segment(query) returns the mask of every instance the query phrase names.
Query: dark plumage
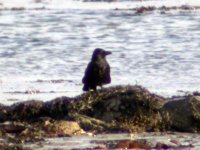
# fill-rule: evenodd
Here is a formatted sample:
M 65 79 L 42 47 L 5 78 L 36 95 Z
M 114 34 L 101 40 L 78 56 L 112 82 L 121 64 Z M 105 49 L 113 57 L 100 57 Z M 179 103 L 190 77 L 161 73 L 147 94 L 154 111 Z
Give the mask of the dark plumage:
M 91 61 L 88 65 L 86 69 L 85 74 L 82 80 L 83 84 L 84 84 L 83 89 L 85 91 L 87 91 L 91 89 L 96 90 L 97 85 L 98 86 L 102 86 L 103 84 L 107 84 L 111 82 L 110 71 L 110 67 L 107 61 L 106 60 L 106 55 L 112 54 L 111 53 L 111 52 L 103 50 L 104 49 L 96 48 L 93 53 Z

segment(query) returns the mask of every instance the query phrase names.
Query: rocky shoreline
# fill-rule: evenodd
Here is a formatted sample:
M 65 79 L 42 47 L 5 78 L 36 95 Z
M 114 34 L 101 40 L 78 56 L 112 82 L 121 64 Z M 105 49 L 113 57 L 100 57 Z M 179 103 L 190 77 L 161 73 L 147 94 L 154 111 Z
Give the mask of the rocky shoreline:
M 23 149 L 23 144 L 29 142 L 35 142 L 44 140 L 45 138 L 60 137 L 65 137 L 77 135 L 86 135 L 91 136 L 100 133 L 124 133 L 147 132 L 157 132 L 172 131 L 198 133 L 200 132 L 200 98 L 198 94 L 185 96 L 178 100 L 169 100 L 161 96 L 152 93 L 140 86 L 136 85 L 137 86 L 117 86 L 103 89 L 96 92 L 88 92 L 73 98 L 65 97 L 60 97 L 51 101 L 45 102 L 33 100 L 14 104 L 10 106 L 0 105 L 0 149 L 6 147 L 10 149 L 14 148 Z

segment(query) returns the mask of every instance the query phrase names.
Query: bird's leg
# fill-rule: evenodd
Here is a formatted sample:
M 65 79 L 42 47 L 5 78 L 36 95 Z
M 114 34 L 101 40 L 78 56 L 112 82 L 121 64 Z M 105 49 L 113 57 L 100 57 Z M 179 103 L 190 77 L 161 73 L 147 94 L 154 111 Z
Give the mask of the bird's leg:
M 96 91 L 96 86 L 92 86 L 91 90 L 92 89 L 94 91 Z

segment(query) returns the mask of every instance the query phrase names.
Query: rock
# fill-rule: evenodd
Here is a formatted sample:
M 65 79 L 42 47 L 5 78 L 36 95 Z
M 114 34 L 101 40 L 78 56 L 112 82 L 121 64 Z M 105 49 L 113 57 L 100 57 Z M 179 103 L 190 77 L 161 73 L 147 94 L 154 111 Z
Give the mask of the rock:
M 60 97 L 62 98 L 56 98 L 56 99 L 45 103 L 41 101 L 34 100 L 23 102 L 18 103 L 14 104 L 9 107 L 3 107 L 2 105 L 2 109 L 0 111 L 0 121 L 17 120 L 33 121 L 38 119 L 42 117 L 48 117 L 55 118 L 59 119 L 60 118 L 64 119 L 68 114 L 68 104 L 70 100 L 69 99 L 65 97 Z
M 0 104 L 0 122 L 2 122 L 6 120 L 7 118 L 7 112 L 9 107 L 4 105 Z
M 11 105 L 7 111 L 7 120 L 32 120 L 36 119 L 41 116 L 40 115 L 42 111 L 43 106 L 43 102 L 34 100 L 30 101 L 22 102 L 14 104 L 12 106 Z
M 11 10 L 16 11 L 26 10 L 25 9 L 25 7 L 14 7 L 12 8 L 11 9 Z
M 155 149 L 171 149 L 176 147 L 172 146 L 171 146 L 164 143 L 158 142 L 155 147 Z
M 173 139 L 171 139 L 170 142 L 178 146 L 182 145 L 181 144 L 180 141 Z
M 168 114 L 171 128 L 174 130 L 178 131 L 191 132 L 195 132 L 200 131 L 200 96 L 189 96 L 185 98 L 186 99 L 175 101 L 170 101 L 165 104 L 162 109 L 163 114 Z
M 168 101 L 162 97 L 149 92 L 149 91 L 140 86 L 117 86 L 113 87 L 107 88 L 94 92 L 88 92 L 74 98 L 62 97 L 46 102 L 36 101 L 34 100 L 25 102 L 17 103 L 9 107 L 8 106 L 0 105 L 0 122 L 10 121 L 41 122 L 41 118 L 50 118 L 47 120 L 42 122 L 47 125 L 52 123 L 51 119 L 54 120 L 76 121 L 84 130 L 94 132 L 112 132 L 116 131 L 125 132 L 140 131 L 175 130 L 177 131 L 200 132 L 200 96 L 185 96 L 181 99 L 176 101 Z
M 10 133 L 14 133 L 18 134 L 25 130 L 26 128 L 24 125 L 20 124 L 15 124 L 12 122 L 7 122 L 0 124 L 0 130 L 4 131 L 2 132 Z
M 103 144 L 99 144 L 99 145 L 91 149 L 96 150 L 106 150 L 106 148 L 107 150 L 106 145 Z M 86 149 L 89 150 L 89 148 Z
M 70 136 L 84 133 L 86 133 L 82 131 L 84 130 L 82 130 L 77 122 L 69 121 L 55 121 L 51 123 L 50 123 L 46 125 L 45 124 L 45 129 L 47 133 L 47 134 L 52 133 L 56 136 L 54 137 L 66 136 Z
M 3 141 L 0 141 L 0 150 L 23 150 L 23 146 L 20 144 L 9 143 L 5 141 L 1 142 Z
M 128 141 L 122 141 L 118 142 L 115 148 L 116 149 L 143 149 L 148 150 L 149 149 L 150 150 L 151 149 L 151 145 L 145 140 L 140 140 L 130 141 L 126 140 Z
M 191 10 L 196 9 L 192 6 L 186 5 L 182 5 L 180 8 L 184 10 Z
M 75 98 L 73 105 L 72 103 L 71 111 L 103 121 L 107 123 L 113 124 L 117 127 L 123 128 L 128 130 L 137 126 L 139 129 L 140 125 L 143 129 L 141 130 L 151 130 L 161 121 L 161 117 L 158 110 L 162 107 L 166 100 L 162 97 L 151 93 L 147 90 L 139 86 L 117 86 L 101 90 L 97 92 L 88 92 L 80 96 Z
M 196 95 L 185 96 L 179 100 L 175 101 L 168 101 L 164 98 L 150 92 L 146 89 L 140 86 L 116 86 L 108 88 L 93 92 L 87 92 L 74 98 L 62 97 L 47 102 L 35 101 L 35 100 L 19 103 L 9 106 L 0 105 L 0 138 L 4 138 L 8 140 L 8 142 L 15 143 L 34 142 L 43 140 L 46 137 L 56 137 L 71 136 L 79 134 L 93 136 L 93 133 L 131 132 L 136 131 L 160 131 L 169 130 L 193 132 L 200 132 L 200 96 Z M 148 149 L 150 145 L 141 141 L 135 140 L 133 135 L 134 141 L 123 141 L 110 147 L 108 148 L 141 148 Z M 156 148 L 166 148 L 174 146 L 179 147 L 183 146 L 175 140 L 172 140 L 167 143 L 157 143 Z M 88 133 L 84 131 L 89 131 Z
M 161 14 L 165 14 L 167 12 L 172 11 L 187 12 L 191 12 L 197 10 L 199 10 L 200 8 L 199 6 L 182 5 L 180 5 L 182 6 L 166 6 L 164 5 L 160 7 L 150 6 L 143 6 L 135 8 L 131 8 L 128 10 L 135 11 L 135 14 L 140 15 L 140 14 L 151 13 L 155 11 L 160 11 Z M 123 8 L 121 9 L 117 8 L 114 10 L 124 10 Z
M 140 7 L 136 9 L 136 14 L 142 14 L 142 13 L 154 11 L 154 10 L 157 8 L 152 6 L 146 7 L 142 6 L 144 7 Z
M 144 88 L 140 86 L 116 86 L 93 92 L 88 92 L 74 98 L 63 97 L 57 98 L 51 101 L 46 102 L 36 101 L 35 100 L 24 102 L 18 103 L 6 108 L 6 112 L 4 115 L 0 116 L 0 120 L 7 121 L 19 120 L 26 121 L 39 121 L 40 118 L 45 117 L 49 117 L 53 119 L 66 120 L 70 121 L 71 120 L 78 121 L 81 126 L 86 130 L 107 131 L 105 130 L 136 131 L 148 131 L 157 130 L 158 126 L 162 120 L 162 116 L 160 116 L 160 108 L 162 107 L 166 100 L 162 97 L 149 92 L 149 91 Z
M 154 148 L 155 149 L 190 149 L 194 146 L 191 144 L 183 145 L 178 141 L 176 141 L 172 140 L 174 141 L 170 140 L 172 141 L 167 141 L 157 142 Z
M 44 140 L 45 137 L 49 138 L 52 137 L 64 137 L 69 136 L 78 135 L 82 134 L 87 135 L 85 131 L 81 128 L 77 122 L 61 120 L 46 120 L 45 119 L 35 122 L 18 122 L 14 121 L 10 122 L 5 122 L 1 124 L 0 125 L 0 139 L 2 138 L 7 140 L 7 143 L 11 142 L 12 143 L 19 143 L 32 142 L 36 142 Z
M 77 114 L 71 114 L 71 116 L 74 120 L 78 122 L 83 129 L 87 131 L 100 132 L 107 130 L 110 130 L 111 132 L 112 126 L 112 125 L 103 121 L 93 118 L 83 115 Z
M 62 119 L 66 117 L 68 117 L 69 109 L 70 108 L 68 108 L 70 104 L 73 100 L 73 99 L 66 97 L 59 97 L 61 98 L 57 98 L 51 101 L 44 103 L 42 110 L 42 115 L 45 116 L 46 116 L 59 119 L 62 118 Z

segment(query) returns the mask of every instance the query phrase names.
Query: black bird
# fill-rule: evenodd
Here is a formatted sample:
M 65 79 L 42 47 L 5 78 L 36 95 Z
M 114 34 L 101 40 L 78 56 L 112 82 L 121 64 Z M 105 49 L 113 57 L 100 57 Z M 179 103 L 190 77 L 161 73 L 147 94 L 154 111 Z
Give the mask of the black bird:
M 101 86 L 101 88 L 103 84 L 107 84 L 111 82 L 110 71 L 110 67 L 107 61 L 106 60 L 106 55 L 108 55 L 112 53 L 108 51 L 106 51 L 100 48 L 96 48 L 93 53 L 91 60 L 91 61 L 88 65 L 86 69 L 85 74 L 82 80 L 83 85 L 84 83 L 83 90 L 86 91 L 90 91 L 88 90 L 93 89 L 95 91 L 97 86 Z

